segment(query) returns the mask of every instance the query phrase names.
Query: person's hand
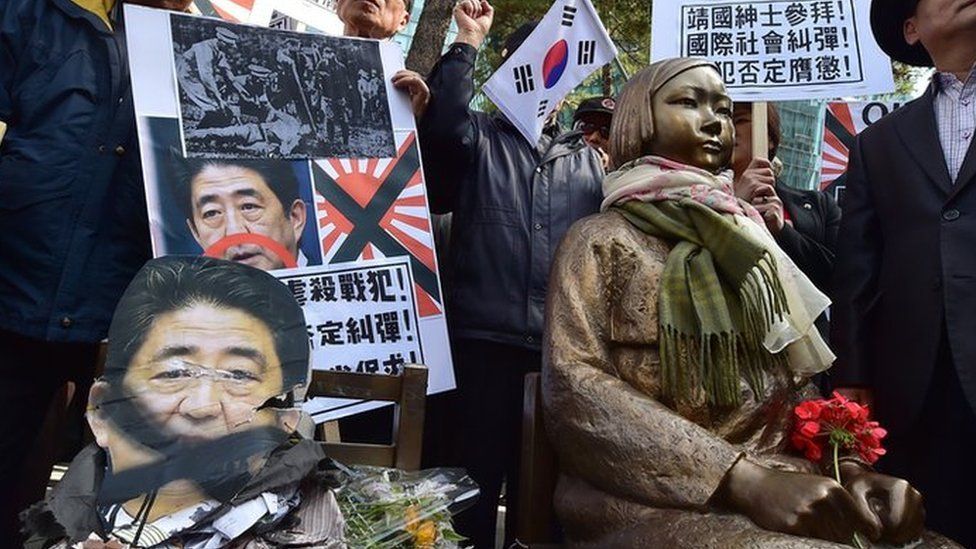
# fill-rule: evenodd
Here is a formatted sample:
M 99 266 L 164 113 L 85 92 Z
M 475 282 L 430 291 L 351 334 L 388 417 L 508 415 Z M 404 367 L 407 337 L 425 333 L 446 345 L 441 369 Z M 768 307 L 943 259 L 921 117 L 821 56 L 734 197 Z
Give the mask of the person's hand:
M 844 486 L 854 499 L 859 508 L 871 515 L 872 519 L 880 533 L 880 539 L 895 546 L 901 546 L 917 539 L 923 534 L 925 515 L 922 495 L 905 480 L 876 473 L 857 463 L 846 462 L 841 464 L 841 469 Z
M 863 387 L 838 387 L 833 390 L 846 398 L 869 408 L 874 408 L 873 390 Z
M 752 203 L 762 216 L 768 229 L 773 235 L 777 235 L 781 231 L 785 225 L 785 221 L 784 206 L 782 201 L 771 187 L 762 187 L 757 191 L 761 193 L 754 197 Z
M 866 533 L 875 540 L 880 534 L 877 522 L 869 512 L 858 506 L 854 499 L 842 485 L 831 479 L 823 476 L 773 470 L 763 467 L 743 458 L 738 461 L 727 474 L 723 487 L 717 497 L 725 506 L 746 516 L 763 529 L 805 537 L 812 537 L 842 543 L 849 543 L 856 532 Z
M 413 112 L 417 120 L 422 118 L 427 108 L 430 97 L 430 90 L 422 76 L 416 72 L 408 70 L 400 70 L 392 77 L 392 83 L 396 89 L 403 91 L 409 94 Z
M 454 10 L 454 16 L 458 29 L 457 42 L 465 43 L 479 49 L 487 36 L 492 24 L 494 13 L 494 9 L 487 0 L 460 0 Z
M 744 172 L 734 183 L 734 191 L 736 196 L 744 201 L 752 203 L 754 197 L 758 195 L 757 193 L 766 192 L 765 189 L 775 189 L 775 175 L 770 161 L 763 158 L 754 158 Z
M 772 164 L 769 160 L 762 158 L 754 158 L 748 167 L 734 183 L 734 192 L 737 197 L 753 205 L 762 216 L 769 230 L 773 235 L 777 235 L 782 229 L 786 223 L 783 203 L 776 193 L 775 188 L 775 176 Z

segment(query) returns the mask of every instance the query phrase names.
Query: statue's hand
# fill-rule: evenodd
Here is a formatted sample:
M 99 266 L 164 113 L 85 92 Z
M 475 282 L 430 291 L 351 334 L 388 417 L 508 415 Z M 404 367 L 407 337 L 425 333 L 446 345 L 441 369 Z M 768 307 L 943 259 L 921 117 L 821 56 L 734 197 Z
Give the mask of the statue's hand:
M 875 540 L 880 533 L 878 525 L 868 511 L 859 507 L 852 496 L 836 481 L 822 476 L 774 470 L 757 465 L 746 459 L 740 459 L 727 474 L 724 484 L 717 496 L 725 506 L 745 515 L 762 528 L 798 536 L 811 537 L 842 543 L 849 543 L 856 532 L 866 533 Z
M 760 458 L 754 458 L 763 466 L 772 469 L 789 472 L 794 472 L 819 475 L 821 472 L 819 465 L 804 458 L 800 457 L 783 454 L 773 454 L 769 455 L 764 455 Z
M 843 463 L 841 469 L 844 486 L 853 497 L 858 507 L 870 514 L 880 529 L 882 540 L 893 545 L 902 545 L 919 538 L 923 532 L 925 516 L 922 495 L 905 480 L 876 473 L 854 463 Z

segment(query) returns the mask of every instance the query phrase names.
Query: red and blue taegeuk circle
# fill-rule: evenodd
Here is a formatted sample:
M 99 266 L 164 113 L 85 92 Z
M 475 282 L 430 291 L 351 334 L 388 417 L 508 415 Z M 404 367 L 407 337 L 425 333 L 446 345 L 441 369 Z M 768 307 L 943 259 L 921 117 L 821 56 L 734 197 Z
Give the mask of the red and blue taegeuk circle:
M 543 66 L 543 76 L 545 88 L 550 89 L 558 83 L 562 76 L 568 64 L 568 53 L 569 49 L 566 40 L 559 40 L 550 47 L 544 59 Z

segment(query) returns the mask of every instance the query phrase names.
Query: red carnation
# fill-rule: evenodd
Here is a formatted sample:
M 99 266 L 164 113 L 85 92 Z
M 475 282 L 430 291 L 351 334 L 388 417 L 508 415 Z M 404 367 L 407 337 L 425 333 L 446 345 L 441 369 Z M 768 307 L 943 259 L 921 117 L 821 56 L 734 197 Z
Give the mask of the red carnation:
M 825 451 L 830 451 L 839 459 L 842 450 L 844 455 L 855 455 L 872 465 L 885 453 L 881 440 L 887 436 L 887 431 L 874 421 L 870 421 L 870 408 L 850 400 L 835 391 L 831 399 L 820 399 L 804 401 L 794 408 L 795 424 L 791 442 L 796 449 L 802 452 L 807 459 L 820 462 Z
M 794 408 L 795 423 L 791 439 L 792 445 L 808 459 L 816 463 L 822 460 L 825 451 L 831 451 L 835 479 L 841 483 L 839 464 L 842 450 L 844 455 L 855 455 L 869 464 L 873 464 L 887 452 L 881 445 L 881 440 L 887 436 L 887 431 L 874 421 L 870 421 L 870 412 L 868 408 L 846 398 L 835 391 L 830 400 L 820 399 L 802 402 Z M 856 535 L 854 540 L 856 547 L 864 547 Z
M 816 420 L 820 417 L 823 407 L 819 400 L 809 400 L 801 403 L 795 409 L 795 414 L 798 419 L 803 420 Z
M 806 437 L 800 434 L 796 433 L 792 436 L 792 443 L 797 449 L 802 450 L 806 459 L 815 462 L 820 462 L 823 456 L 821 446 L 811 438 Z

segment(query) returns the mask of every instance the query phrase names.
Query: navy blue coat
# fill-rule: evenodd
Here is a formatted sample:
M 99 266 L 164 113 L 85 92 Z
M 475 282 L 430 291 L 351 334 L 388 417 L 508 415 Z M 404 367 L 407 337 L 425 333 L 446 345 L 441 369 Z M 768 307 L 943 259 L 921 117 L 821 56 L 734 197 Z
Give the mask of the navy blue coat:
M 129 280 L 149 256 L 148 228 L 121 18 L 117 9 L 115 33 L 95 16 L 68 0 L 0 0 L 0 120 L 9 125 L 0 145 L 0 328 L 38 339 L 83 342 L 104 338 L 116 303 Z

